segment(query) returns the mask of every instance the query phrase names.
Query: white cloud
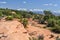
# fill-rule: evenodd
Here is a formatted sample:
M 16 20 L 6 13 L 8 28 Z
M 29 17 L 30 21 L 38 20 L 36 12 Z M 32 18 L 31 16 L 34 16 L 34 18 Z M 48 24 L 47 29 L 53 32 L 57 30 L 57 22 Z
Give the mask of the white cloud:
M 8 2 L 0 2 L 0 4 L 6 4 Z
M 52 11 L 56 13 L 60 13 L 60 10 L 56 10 L 58 11 Z
M 20 8 L 16 10 L 20 10 L 27 11 L 27 9 L 25 8 Z
M 21 3 L 25 4 L 29 4 L 29 5 L 33 3 L 31 2 L 24 1 Z
M 28 2 L 24 1 L 23 1 L 24 4 Z
M 48 6 L 50 4 L 44 4 L 42 5 Z
M 31 11 L 33 11 L 33 9 L 28 9 Z
M 28 9 L 31 11 L 43 11 L 43 9 Z
M 35 11 L 44 11 L 41 9 L 32 9 Z
M 20 9 L 16 9 L 18 10 L 29 11 L 27 10 L 32 11 L 43 11 L 43 9 L 37 9 L 39 8 L 34 9 L 30 9 L 22 8 L 18 8 Z
M 42 4 L 45 6 L 58 6 L 58 4 L 48 3 L 50 4 Z
M 56 13 L 58 11 L 52 11 Z

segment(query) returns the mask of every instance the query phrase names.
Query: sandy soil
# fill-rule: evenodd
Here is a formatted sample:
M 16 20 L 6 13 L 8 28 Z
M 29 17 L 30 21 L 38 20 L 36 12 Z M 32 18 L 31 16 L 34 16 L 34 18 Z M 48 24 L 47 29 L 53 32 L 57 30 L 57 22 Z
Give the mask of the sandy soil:
M 36 36 L 36 37 L 40 35 L 43 35 L 44 36 L 44 40 L 55 40 L 57 36 L 57 35 L 53 33 L 49 30 L 47 29 L 45 29 L 42 27 L 46 25 L 41 25 L 40 23 L 39 27 L 35 26 L 32 26 L 32 24 L 33 23 L 29 24 L 27 29 L 28 33 L 32 36 Z M 33 22 L 35 25 L 39 25 L 35 22 Z M 55 37 L 50 38 L 51 36 L 52 35 Z
M 19 22 L 18 21 L 6 21 L 6 22 L 0 22 L 0 32 L 1 34 L 0 35 L 2 35 L 1 37 L 0 40 L 29 40 L 29 38 L 28 37 L 30 36 L 27 33 L 24 33 L 25 32 L 27 32 L 24 28 L 23 25 Z M 2 37 L 3 35 L 6 35 L 7 37 Z M 2 34 L 4 34 L 2 35 Z
M 42 27 L 46 25 L 37 24 L 37 23 L 33 21 L 29 21 L 29 25 L 28 26 L 27 24 L 28 28 L 24 28 L 24 26 L 19 22 L 15 20 L 12 21 L 0 21 L 0 40 L 29 40 L 29 37 L 34 36 L 34 37 L 38 37 L 39 35 L 43 35 L 44 36 L 44 40 L 55 40 L 55 39 L 57 35 L 51 32 L 50 30 L 42 28 Z M 51 38 L 51 34 L 55 36 Z

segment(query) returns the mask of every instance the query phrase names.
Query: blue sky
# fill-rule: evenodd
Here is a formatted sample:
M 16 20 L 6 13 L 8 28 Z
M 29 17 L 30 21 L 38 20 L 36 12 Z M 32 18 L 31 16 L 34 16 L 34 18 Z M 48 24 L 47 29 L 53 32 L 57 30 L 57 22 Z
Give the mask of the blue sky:
M 32 10 L 30 9 L 38 10 L 42 10 L 40 11 L 45 10 L 50 10 L 56 12 L 60 12 L 60 0 L 0 0 L 0 8 L 5 8 L 18 9 L 24 9 L 24 10 L 29 9 Z

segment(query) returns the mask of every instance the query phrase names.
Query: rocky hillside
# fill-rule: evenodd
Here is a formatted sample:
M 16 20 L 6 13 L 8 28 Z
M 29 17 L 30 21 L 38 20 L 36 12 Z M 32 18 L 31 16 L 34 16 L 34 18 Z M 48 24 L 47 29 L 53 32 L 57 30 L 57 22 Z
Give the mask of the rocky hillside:
M 44 16 L 43 14 L 39 14 L 35 13 L 28 11 L 30 12 L 26 11 L 21 11 L 9 9 L 1 9 L 0 7 L 0 40 L 60 40 L 60 16 L 55 16 L 52 12 L 48 11 L 44 11 Z
M 0 40 L 30 40 L 28 39 L 33 40 L 35 40 L 32 38 L 36 38 L 37 39 L 40 35 L 42 37 L 43 35 L 43 40 L 55 40 L 57 36 L 57 34 L 52 33 L 50 30 L 42 28 L 46 25 L 39 24 L 38 26 L 37 22 L 31 21 L 33 20 L 29 21 L 29 25 L 28 23 L 27 28 L 24 28 L 23 24 L 17 21 L 18 20 L 6 21 L 2 20 L 1 22 L 0 20 Z M 34 25 L 33 26 L 33 24 L 34 24 Z

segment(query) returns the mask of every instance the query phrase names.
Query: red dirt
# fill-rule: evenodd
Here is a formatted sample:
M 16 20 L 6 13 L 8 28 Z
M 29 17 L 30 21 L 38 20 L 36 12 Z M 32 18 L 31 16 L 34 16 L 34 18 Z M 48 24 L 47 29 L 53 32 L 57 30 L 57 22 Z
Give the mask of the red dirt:
M 41 25 L 40 23 L 40 25 L 33 21 L 30 21 L 29 24 L 28 26 L 27 24 L 28 28 L 24 28 L 24 26 L 19 22 L 15 20 L 11 21 L 0 21 L 0 33 L 5 33 L 3 34 L 8 37 L 2 37 L 1 36 L 0 40 L 29 40 L 29 37 L 32 36 L 36 37 L 40 35 L 43 35 L 44 36 L 44 40 L 55 40 L 55 39 L 57 35 L 51 32 L 50 30 L 42 28 L 36 27 L 38 26 L 43 27 L 45 25 Z M 52 33 L 54 36 L 55 37 L 50 38 L 51 36 Z M 32 23 L 34 23 L 33 27 L 32 24 Z M 35 25 L 35 26 L 34 27 L 34 25 Z M 2 34 L 0 34 L 0 35 L 1 35 Z

